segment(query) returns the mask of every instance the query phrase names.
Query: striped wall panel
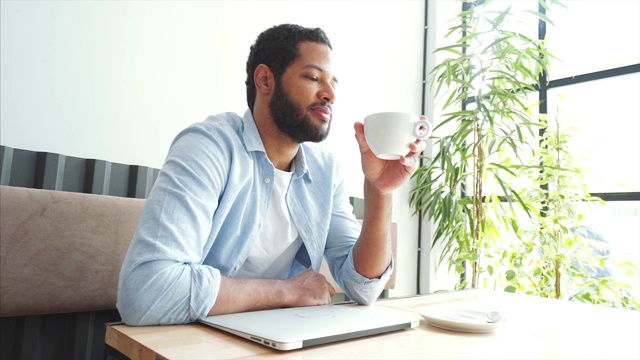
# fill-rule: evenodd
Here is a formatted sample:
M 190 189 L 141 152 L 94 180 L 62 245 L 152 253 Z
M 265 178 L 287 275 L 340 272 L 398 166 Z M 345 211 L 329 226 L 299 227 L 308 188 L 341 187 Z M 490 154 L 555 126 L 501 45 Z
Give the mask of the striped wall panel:
M 133 165 L 128 165 L 93 159 L 86 159 L 45 152 L 37 152 L 0 146 L 0 184 L 3 185 L 66 191 L 108 195 L 138 198 L 146 198 L 158 174 L 159 169 Z

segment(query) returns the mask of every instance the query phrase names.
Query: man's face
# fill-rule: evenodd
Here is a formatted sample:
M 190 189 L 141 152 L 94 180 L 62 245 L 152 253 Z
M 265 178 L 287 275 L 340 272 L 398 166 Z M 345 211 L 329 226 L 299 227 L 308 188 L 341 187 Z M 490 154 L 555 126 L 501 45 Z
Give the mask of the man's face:
M 273 119 L 279 130 L 294 140 L 300 143 L 306 141 L 319 142 L 325 139 L 328 135 L 332 118 L 331 106 L 335 100 L 335 88 L 337 81 L 331 72 L 330 50 L 326 45 L 312 42 L 304 42 L 299 45 L 301 56 L 290 65 L 275 86 L 272 96 L 269 102 L 269 108 Z

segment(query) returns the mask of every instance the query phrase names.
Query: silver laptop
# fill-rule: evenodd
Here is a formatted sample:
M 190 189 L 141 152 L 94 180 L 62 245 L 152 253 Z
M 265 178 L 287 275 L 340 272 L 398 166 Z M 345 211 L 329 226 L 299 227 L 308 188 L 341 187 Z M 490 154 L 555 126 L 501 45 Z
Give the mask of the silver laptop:
M 214 327 L 277 350 L 290 350 L 398 330 L 417 327 L 419 323 L 419 317 L 413 312 L 391 308 L 380 305 L 363 306 L 357 305 L 335 305 L 286 308 L 211 316 L 199 320 L 204 324 Z

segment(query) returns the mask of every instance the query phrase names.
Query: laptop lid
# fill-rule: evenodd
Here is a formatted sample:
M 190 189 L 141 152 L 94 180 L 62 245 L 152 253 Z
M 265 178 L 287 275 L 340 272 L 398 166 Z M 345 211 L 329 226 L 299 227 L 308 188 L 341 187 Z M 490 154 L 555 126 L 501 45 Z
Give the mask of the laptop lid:
M 388 332 L 403 329 L 417 327 L 419 323 L 419 318 L 415 313 L 374 304 L 370 306 L 350 305 L 332 305 L 286 308 L 221 315 L 209 316 L 199 321 L 205 324 L 214 327 L 277 350 L 290 350 Z

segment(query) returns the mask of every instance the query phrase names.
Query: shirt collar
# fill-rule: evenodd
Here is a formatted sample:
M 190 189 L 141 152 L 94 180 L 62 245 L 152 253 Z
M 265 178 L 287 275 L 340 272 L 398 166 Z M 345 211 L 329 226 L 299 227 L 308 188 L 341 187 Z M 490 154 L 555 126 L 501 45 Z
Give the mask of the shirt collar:
M 247 109 L 244 114 L 243 119 L 243 136 L 246 148 L 248 152 L 257 151 L 263 152 L 266 156 L 266 151 L 253 117 L 251 110 Z M 294 173 L 294 178 L 300 178 L 306 174 L 311 181 L 311 175 L 308 168 L 304 149 L 307 147 L 303 144 L 301 144 L 297 153 L 293 160 L 295 168 Z
M 263 143 L 261 139 L 256 125 L 250 109 L 247 109 L 243 117 L 243 136 L 244 142 L 248 152 L 255 151 L 261 151 L 266 153 Z

